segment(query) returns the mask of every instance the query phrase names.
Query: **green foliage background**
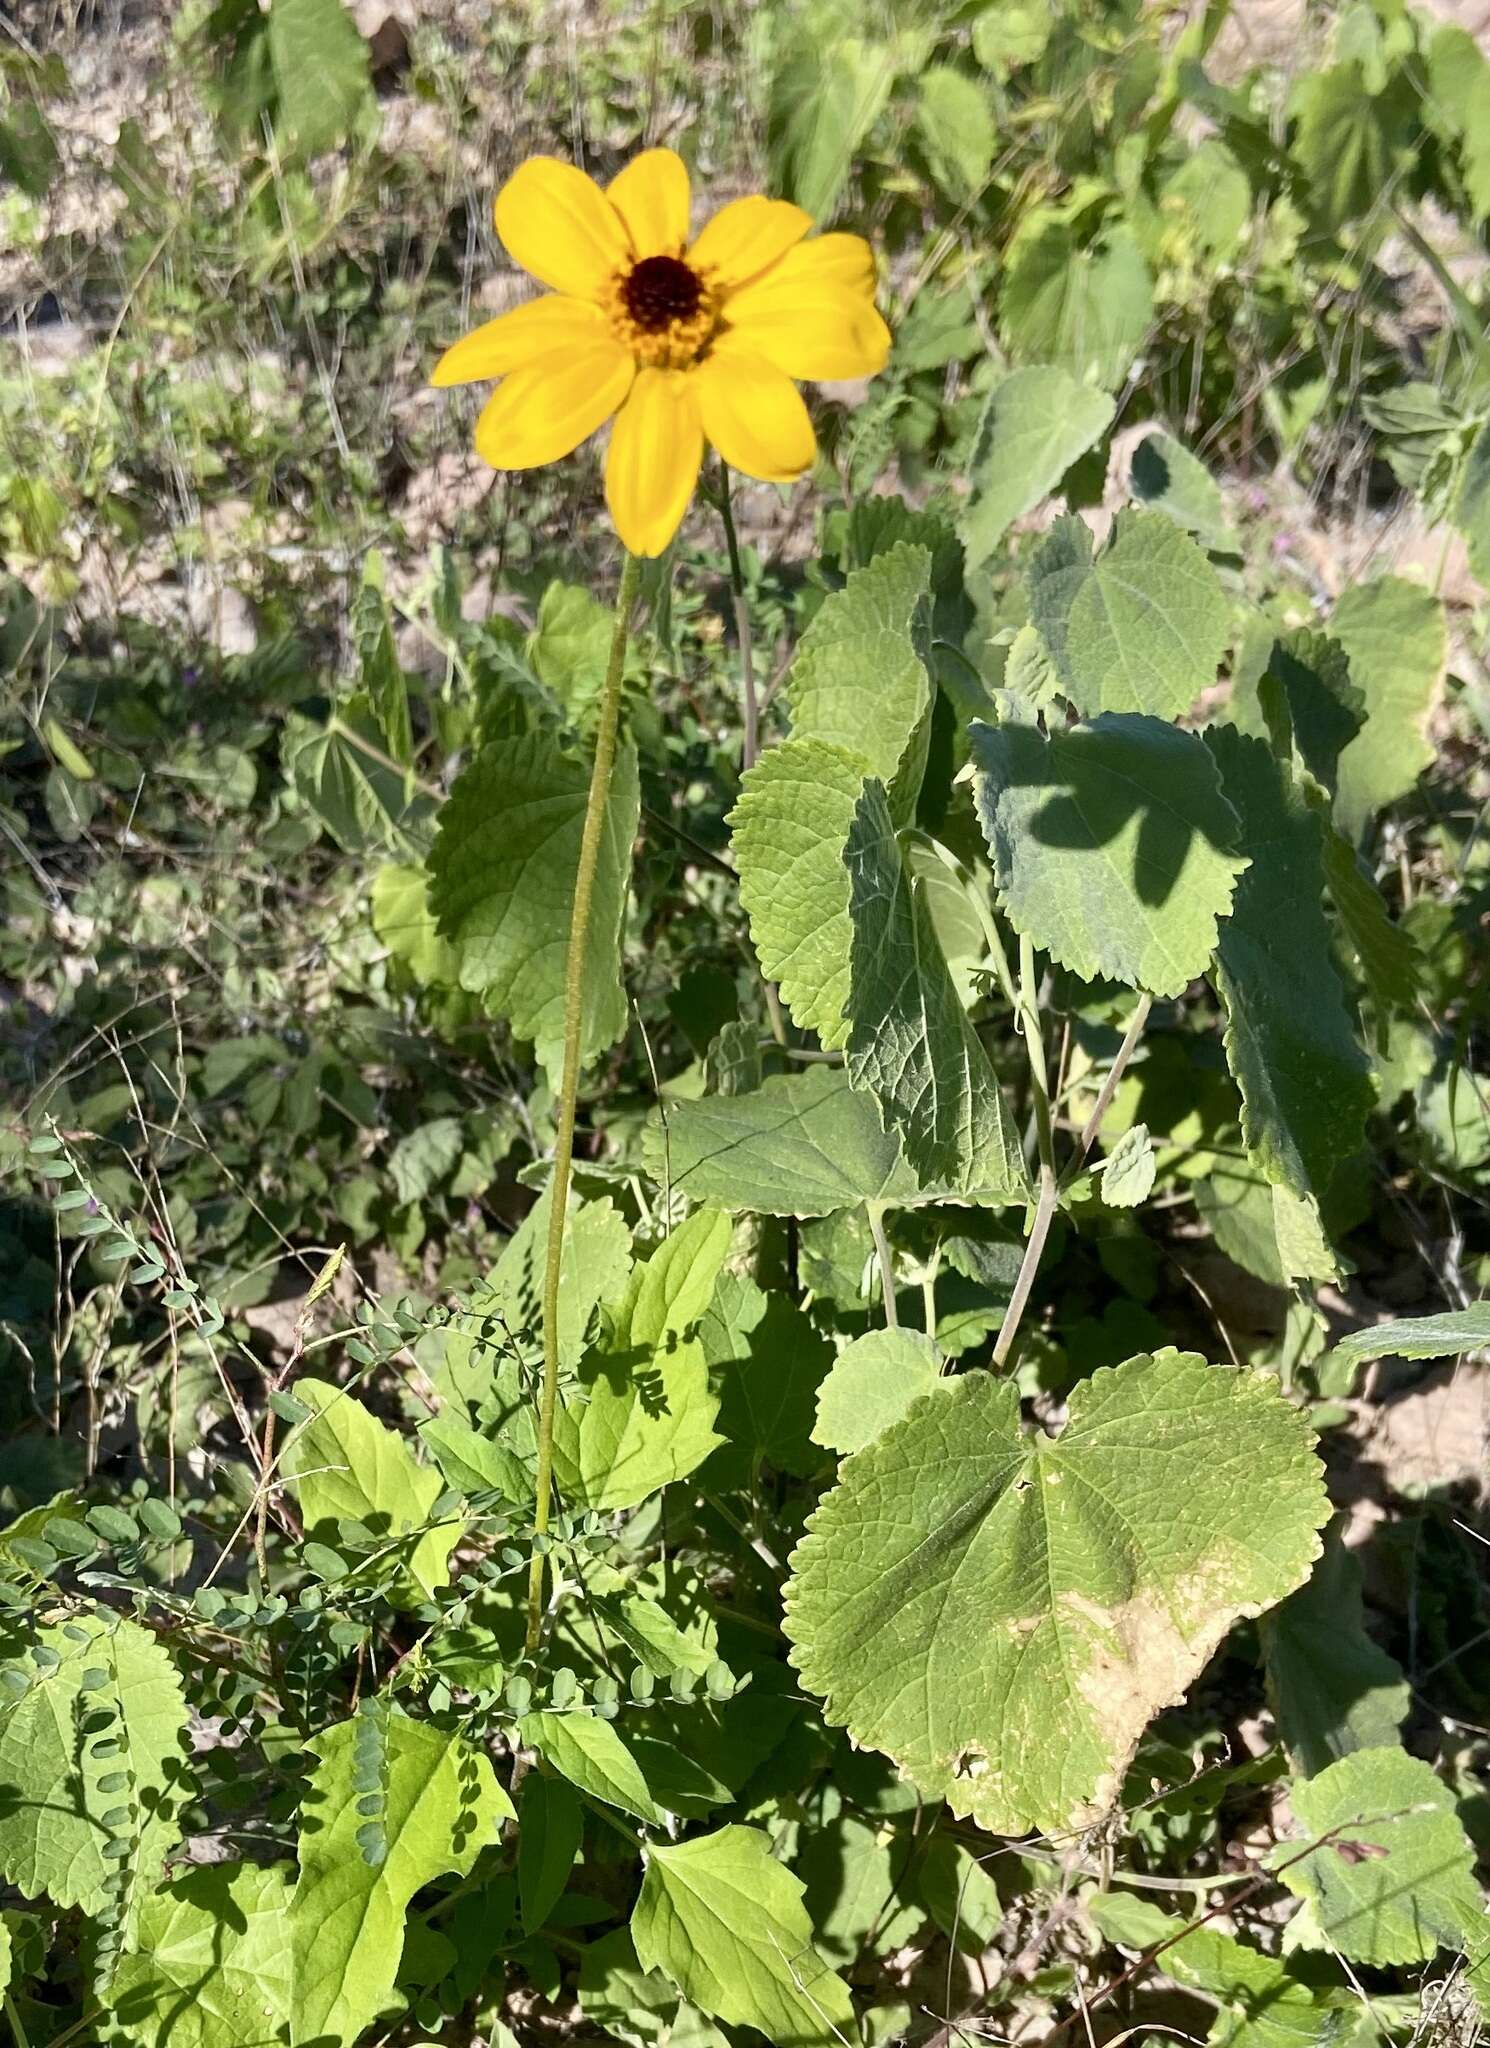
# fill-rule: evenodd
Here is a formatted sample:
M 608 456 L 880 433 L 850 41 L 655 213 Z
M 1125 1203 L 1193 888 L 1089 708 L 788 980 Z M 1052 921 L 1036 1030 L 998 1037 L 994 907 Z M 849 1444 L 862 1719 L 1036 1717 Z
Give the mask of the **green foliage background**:
M 1476 2038 L 1484 2029 L 1486 1794 L 1487 921 L 1490 917 L 1490 57 L 1475 25 L 1376 0 L 1292 13 L 1026 1 L 485 8 L 454 0 L 225 0 L 176 8 L 26 0 L 0 23 L 0 992 L 0 1984 L 17 2048 L 315 2048 L 602 2038 L 641 2048 L 1152 2036 L 1252 2047 Z M 441 346 L 518 295 L 489 223 L 492 192 L 535 149 L 608 173 L 664 140 L 686 155 L 700 196 L 770 188 L 875 242 L 896 346 L 881 380 L 817 394 L 820 462 L 791 493 L 734 482 L 743 566 L 734 592 L 714 482 L 644 583 L 585 977 L 585 1085 L 561 1296 L 556 1523 L 534 1538 L 535 1384 L 564 938 L 615 573 L 593 449 L 547 472 L 493 479 L 469 452 L 470 399 L 423 388 Z M 536 1541 L 554 1589 L 543 1641 L 525 1652 L 522 1604 Z M 744 753 L 743 615 L 764 744 Z

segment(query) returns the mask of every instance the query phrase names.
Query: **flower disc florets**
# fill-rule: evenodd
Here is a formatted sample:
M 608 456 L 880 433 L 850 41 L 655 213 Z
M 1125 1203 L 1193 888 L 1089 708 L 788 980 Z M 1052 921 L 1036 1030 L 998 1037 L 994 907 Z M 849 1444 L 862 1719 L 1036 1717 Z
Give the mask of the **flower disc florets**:
M 606 302 L 615 333 L 638 361 L 652 367 L 685 368 L 702 353 L 715 328 L 717 297 L 701 274 L 679 256 L 659 254 L 643 257 L 614 279 Z

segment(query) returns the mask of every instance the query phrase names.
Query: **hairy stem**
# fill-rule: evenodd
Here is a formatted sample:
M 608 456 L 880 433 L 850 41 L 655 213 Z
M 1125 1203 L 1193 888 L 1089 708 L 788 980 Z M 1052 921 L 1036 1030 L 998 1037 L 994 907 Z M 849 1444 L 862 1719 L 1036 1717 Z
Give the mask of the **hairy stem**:
M 753 635 L 731 498 L 729 469 L 721 457 L 719 503 L 727 550 L 735 626 L 740 653 L 742 698 L 742 774 L 751 770 L 759 755 L 759 700 L 754 667 Z M 764 982 L 765 999 L 772 1033 L 779 1045 L 787 1045 L 785 1020 L 775 984 Z
M 640 574 L 638 558 L 625 555 L 605 679 L 600 700 L 592 772 L 582 832 L 566 958 L 563 1055 L 542 1296 L 542 1338 L 543 1360 L 538 1433 L 534 1528 L 541 1537 L 549 1527 L 552 1492 L 553 1440 L 559 1365 L 558 1319 L 563 1247 L 571 1173 L 581 1053 L 584 975 L 594 883 L 616 750 L 627 637 Z M 529 1653 L 537 1646 L 543 1615 L 544 1551 L 535 1545 L 529 1573 L 526 1645 Z

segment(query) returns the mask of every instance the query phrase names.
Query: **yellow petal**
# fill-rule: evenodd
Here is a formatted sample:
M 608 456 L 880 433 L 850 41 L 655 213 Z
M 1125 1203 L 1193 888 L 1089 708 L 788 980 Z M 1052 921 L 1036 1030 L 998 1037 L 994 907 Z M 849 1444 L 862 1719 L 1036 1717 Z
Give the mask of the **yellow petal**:
M 727 326 L 716 343 L 716 350 L 761 356 L 790 378 L 806 380 L 848 379 L 874 375 L 884 368 L 891 344 L 890 331 L 867 296 L 830 283 L 777 283 L 778 270 L 731 298 L 725 310 Z
M 607 342 L 522 368 L 505 378 L 478 418 L 475 434 L 476 451 L 495 469 L 525 469 L 560 459 L 598 429 L 625 400 L 636 368 L 631 357 L 617 342 Z
M 554 158 L 540 156 L 527 159 L 504 184 L 495 201 L 494 216 L 498 234 L 512 259 L 531 275 L 556 291 L 597 300 L 611 277 L 631 259 L 630 233 L 612 202 L 589 177 L 574 166 Z
M 650 558 L 662 553 L 677 530 L 697 482 L 703 452 L 703 436 L 693 392 L 694 379 L 684 372 L 649 368 L 641 370 L 612 431 L 606 470 L 606 495 L 613 522 L 624 545 L 634 554 Z
M 607 195 L 628 228 L 637 258 L 660 254 L 681 255 L 688 241 L 690 196 L 688 170 L 679 156 L 670 149 L 656 148 L 642 153 L 624 167 L 607 189 Z
M 599 307 L 589 301 L 555 295 L 536 298 L 480 326 L 447 349 L 436 364 L 430 380 L 433 385 L 443 387 L 500 377 L 558 352 L 588 349 L 608 335 L 608 325 Z
M 689 261 L 698 269 L 712 271 L 718 282 L 727 288 L 739 285 L 767 270 L 810 230 L 813 221 L 801 208 L 786 202 L 753 195 L 728 203 L 710 218 L 688 252 Z
M 704 434 L 729 466 L 762 481 L 783 482 L 793 480 L 811 465 L 815 450 L 815 436 L 804 402 L 789 378 L 768 361 L 739 349 L 716 350 L 691 373 Z
M 802 241 L 789 251 L 773 269 L 770 280 L 791 281 L 804 287 L 832 284 L 873 298 L 878 283 L 872 247 L 863 237 L 835 231 Z

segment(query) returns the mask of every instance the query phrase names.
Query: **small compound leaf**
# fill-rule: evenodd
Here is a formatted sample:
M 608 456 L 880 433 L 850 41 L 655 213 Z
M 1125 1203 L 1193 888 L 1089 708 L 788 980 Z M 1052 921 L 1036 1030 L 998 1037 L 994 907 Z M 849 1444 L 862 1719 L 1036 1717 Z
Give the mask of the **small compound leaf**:
M 430 900 L 440 932 L 458 954 L 461 986 L 483 995 L 490 1009 L 507 1019 L 516 1038 L 532 1041 L 545 1070 L 556 1077 L 562 1057 L 565 967 L 576 877 L 590 778 L 589 761 L 564 751 L 549 731 L 490 743 L 461 773 L 441 811 L 430 867 Z M 626 1028 L 627 1010 L 621 979 L 621 935 L 640 808 L 635 748 L 624 737 L 618 747 L 601 838 L 582 982 L 581 1060 L 586 1063 L 611 1046 Z
M 971 733 L 979 813 L 1005 909 L 1013 925 L 1060 964 L 1087 979 L 1104 974 L 1160 996 L 1178 995 L 1206 967 L 1246 860 L 1236 849 L 1237 819 L 1223 796 L 1215 765 L 1200 737 L 1150 717 L 1104 715 L 1088 725 L 1055 730 L 1047 740 L 1028 725 L 974 726 Z
M 1044 639 L 1065 694 L 1080 713 L 1139 712 L 1167 719 L 1181 717 L 1215 678 L 1231 634 L 1231 608 L 1214 568 L 1191 536 L 1158 512 L 1129 511 L 1118 514 L 1108 546 L 1094 556 L 1089 528 L 1072 516 L 1059 520 L 1031 558 L 1028 574 L 1030 617 Z
M 754 1827 L 728 1826 L 701 1838 L 649 1848 L 645 1879 L 630 1923 L 636 1954 L 643 1968 L 663 1972 L 693 2004 L 724 2022 L 756 2028 L 777 2048 L 840 2048 L 855 2035 L 853 2007 L 846 1986 L 813 1946 L 813 1929 L 802 1901 L 803 1885 L 772 1857 L 769 1836 Z
M 862 1449 L 903 1416 L 914 1402 L 937 1385 L 941 1372 L 933 1345 L 921 1331 L 886 1327 L 870 1331 L 844 1347 L 818 1390 L 813 1438 L 818 1443 L 841 1455 Z
M 969 466 L 971 496 L 960 525 L 969 568 L 978 568 L 992 556 L 1011 525 L 1057 489 L 1069 468 L 1099 440 L 1113 421 L 1113 399 L 1057 366 L 1033 366 L 1012 372 L 995 387 L 986 404 Z
M 1323 907 L 1322 820 L 1263 741 L 1214 725 L 1202 737 L 1221 773 L 1222 789 L 1240 821 L 1240 846 L 1250 859 L 1217 942 L 1215 981 L 1226 1011 L 1225 1050 L 1242 1098 L 1242 1132 L 1248 1151 L 1269 1180 L 1302 1197 L 1323 1198 L 1338 1163 L 1358 1149 L 1375 1096 L 1368 1058 L 1357 1042 L 1340 979 L 1330 956 L 1330 931 Z
M 907 1162 L 925 1184 L 949 1184 L 958 1190 L 1013 1195 L 1027 1185 L 1020 1149 L 991 1064 L 957 993 L 922 896 L 901 853 L 886 793 L 878 780 L 870 780 L 859 800 L 844 855 L 850 879 L 851 946 L 847 1057 L 851 1080 L 875 1096 L 887 1127 L 898 1133 Z
M 1082 1827 L 1110 1808 L 1147 1721 L 1183 1694 L 1235 1619 L 1262 1612 L 1305 1580 L 1329 1509 L 1308 1423 L 1266 1375 L 1209 1366 L 1198 1356 L 1167 1351 L 1099 1371 L 1072 1392 L 1067 1426 L 1058 1438 L 1021 1433 L 1017 1387 L 979 1371 L 942 1384 L 868 1447 L 845 1461 L 796 1550 L 784 1601 L 793 1661 L 832 1724 L 846 1726 L 856 1744 L 884 1749 L 919 1788 L 998 1834 Z
M 742 904 L 750 918 L 752 940 L 764 978 L 776 982 L 798 1028 L 816 1032 L 824 1049 L 842 1046 L 849 1031 L 843 1013 L 849 990 L 849 884 L 843 853 L 866 775 L 864 757 L 818 739 L 796 736 L 768 750 L 743 778 L 740 799 L 729 820 Z

